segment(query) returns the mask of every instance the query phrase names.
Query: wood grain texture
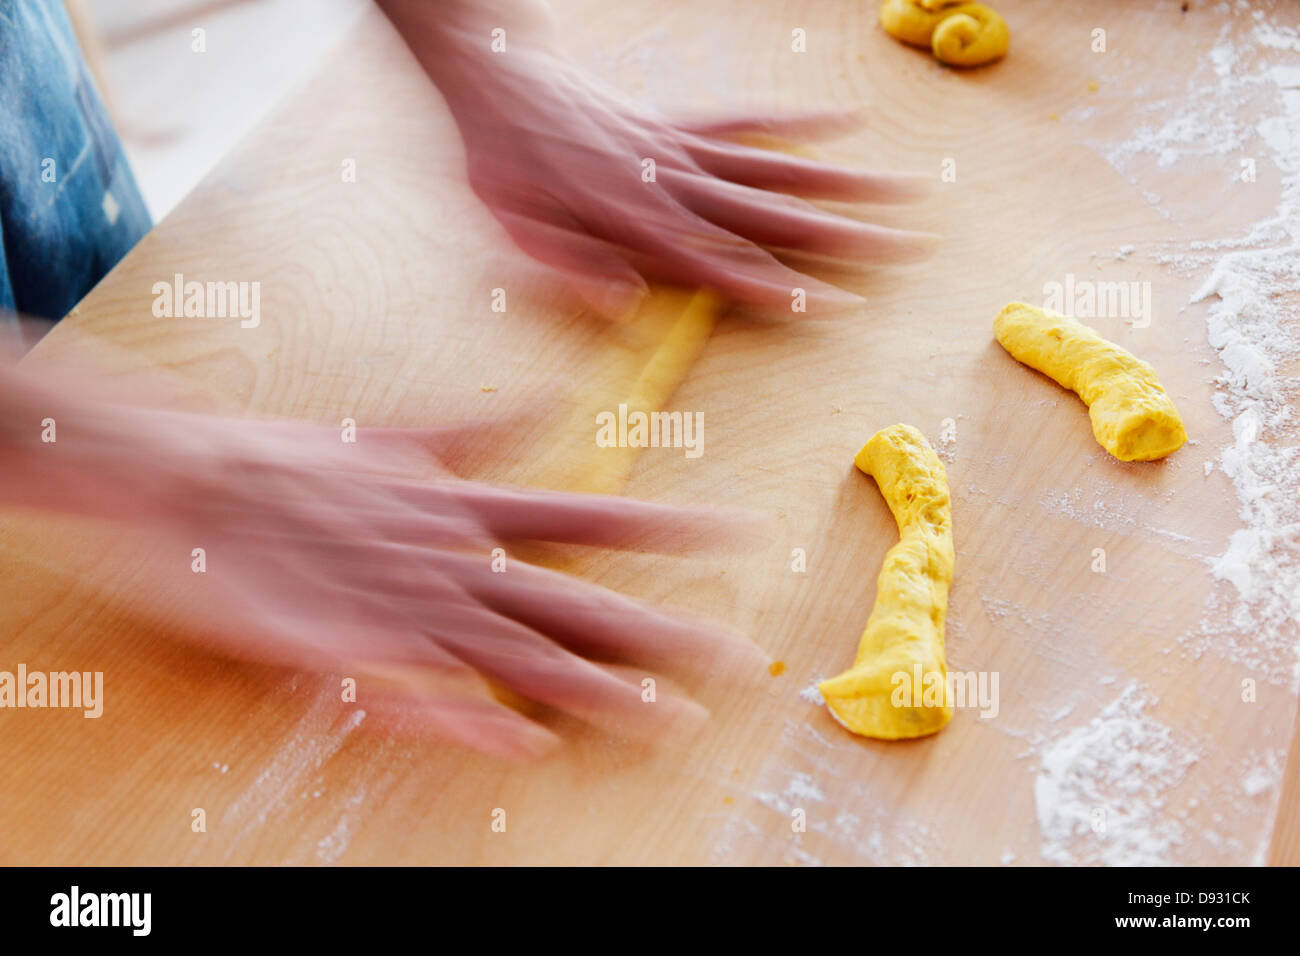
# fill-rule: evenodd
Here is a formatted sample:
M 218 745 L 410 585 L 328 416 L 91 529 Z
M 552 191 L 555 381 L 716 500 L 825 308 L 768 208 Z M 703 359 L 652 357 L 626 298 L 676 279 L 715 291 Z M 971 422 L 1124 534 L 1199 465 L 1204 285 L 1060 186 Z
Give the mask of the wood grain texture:
M 1119 246 L 1156 246 L 1173 228 L 1142 190 L 1173 196 L 1180 236 L 1217 236 L 1263 217 L 1276 195 L 1224 191 L 1222 167 L 1151 171 L 1141 185 L 1120 174 L 1085 143 L 1129 128 L 1143 79 L 1186 77 L 1222 26 L 1208 9 L 1180 15 L 1177 3 L 997 4 L 1012 28 L 1012 55 L 992 69 L 958 74 L 880 34 L 873 3 L 731 0 L 703 5 L 580 2 L 556 3 L 575 56 L 631 93 L 672 109 L 871 107 L 868 129 L 824 151 L 863 165 L 932 171 L 953 157 L 959 177 L 918 208 L 870 210 L 873 221 L 939 231 L 947 237 L 935 262 L 836 277 L 869 300 L 859 315 L 773 325 L 724 317 L 671 407 L 705 414 L 704 456 L 654 449 L 640 456 L 627 491 L 649 500 L 749 507 L 772 516 L 774 531 L 753 551 L 674 560 L 642 554 L 580 556 L 574 572 L 626 592 L 727 619 L 787 666 L 784 675 L 694 674 L 685 684 L 715 715 L 699 738 L 647 747 L 568 725 L 569 747 L 540 765 L 513 766 L 435 743 L 369 734 L 329 679 L 270 674 L 193 653 L 170 634 L 132 619 L 77 570 L 94 566 L 128 587 L 133 569 L 116 565 L 112 537 L 87 527 L 15 516 L 0 527 L 1 665 L 104 670 L 107 708 L 99 721 L 60 711 L 0 711 L 0 811 L 0 863 L 992 863 L 1042 860 L 1033 789 L 1041 747 L 1093 717 L 1132 680 L 1157 701 L 1149 713 L 1200 758 L 1160 798 L 1177 834 L 1168 855 L 1180 863 L 1237 863 L 1263 859 L 1280 812 L 1277 789 L 1247 797 L 1240 784 L 1254 753 L 1289 746 L 1297 701 L 1288 686 L 1181 637 L 1233 625 L 1211 615 L 1217 593 L 1204 556 L 1221 553 L 1238 522 L 1231 483 L 1201 466 L 1232 437 L 1211 403 L 1217 360 L 1206 342 L 1203 306 L 1183 308 L 1194 284 L 1147 259 L 1115 260 Z M 414 425 L 524 411 L 507 454 L 473 463 L 477 477 L 529 483 L 557 453 L 579 463 L 592 453 L 592 433 L 555 431 L 591 393 L 623 394 L 629 383 L 625 343 L 551 287 L 513 250 L 464 184 L 459 140 L 443 104 L 385 20 L 370 13 L 302 88 L 226 159 L 27 360 L 37 368 L 86 332 L 130 381 L 179 377 L 221 409 L 328 423 Z M 899 745 L 852 738 L 799 692 L 847 666 L 873 600 L 873 579 L 897 531 L 874 486 L 853 470 L 852 455 L 875 430 L 901 420 L 936 438 L 950 418 L 957 438 L 943 447 L 952 489 L 957 559 L 948 630 L 950 668 L 1000 673 L 1000 715 L 989 721 L 962 710 L 938 737 Z M 991 338 L 996 310 L 1069 273 L 1154 283 L 1159 311 L 1148 329 L 1097 319 L 1097 330 L 1155 364 L 1197 443 L 1157 465 L 1117 463 L 1093 442 L 1085 409 L 1070 395 L 1015 363 Z M 180 271 L 187 279 L 260 281 L 262 323 L 153 318 L 151 285 Z M 1116 52 L 1103 63 L 1087 49 L 1089 23 L 1106 25 Z M 1260 701 L 1240 703 L 1242 677 L 1260 679 Z M 1296 826 L 1272 858 L 1297 860 Z M 808 30 L 809 53 L 790 52 L 793 28 Z M 509 312 L 491 312 L 492 289 L 507 289 Z M 808 812 L 808 833 L 791 832 L 791 809 Z M 207 810 L 207 833 L 190 832 L 194 807 Z M 1060 117 L 1096 104 L 1086 127 Z M 1107 549 L 1107 574 L 1089 570 L 1097 547 Z M 791 572 L 793 548 L 807 551 L 807 573 Z M 507 810 L 507 833 L 490 830 L 493 809 Z M 340 181 L 345 158 L 356 159 L 357 183 Z M 1087 862 L 1098 852 L 1086 835 L 1075 850 Z

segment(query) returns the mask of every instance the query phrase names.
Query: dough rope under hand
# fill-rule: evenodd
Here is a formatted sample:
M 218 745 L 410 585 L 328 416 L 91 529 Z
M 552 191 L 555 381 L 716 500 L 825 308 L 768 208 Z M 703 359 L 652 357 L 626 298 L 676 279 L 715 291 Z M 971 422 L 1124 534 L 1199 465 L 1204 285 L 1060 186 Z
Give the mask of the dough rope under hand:
M 901 539 L 888 551 L 878 578 L 876 602 L 860 641 L 853 667 L 818 686 L 833 716 L 848 729 L 863 736 L 890 740 L 923 736 L 942 730 L 952 716 L 944 652 L 944 625 L 954 564 L 950 495 L 944 467 L 923 435 L 915 428 L 900 423 L 878 432 L 855 456 L 856 467 L 875 479 L 898 525 Z
M 931 49 L 936 58 L 948 65 L 967 67 L 982 65 L 997 60 L 1006 54 L 1009 43 L 1009 31 L 1005 22 L 995 11 L 980 3 L 957 0 L 885 0 L 879 17 L 886 32 L 905 43 Z
M 1016 301 L 1005 306 L 994 321 L 995 338 L 1013 357 L 1077 393 L 1088 406 L 1093 432 L 1098 442 L 1113 456 L 1124 461 L 1161 459 L 1179 449 L 1188 437 L 1175 405 L 1161 384 L 1151 366 L 1074 319 Z
M 632 474 L 641 449 L 634 445 L 596 449 L 574 464 L 573 436 L 588 433 L 595 415 L 624 404 L 632 411 L 649 414 L 663 410 L 707 345 L 717 319 L 724 307 L 720 295 L 704 288 L 696 292 L 656 287 L 626 322 L 626 328 L 611 329 L 611 336 L 618 335 L 625 345 L 608 349 L 606 361 L 627 373 L 635 362 L 629 385 L 620 385 L 615 393 L 606 385 L 578 393 L 572 415 L 556 431 L 550 463 L 542 468 L 541 484 L 566 490 L 598 494 L 620 494 Z

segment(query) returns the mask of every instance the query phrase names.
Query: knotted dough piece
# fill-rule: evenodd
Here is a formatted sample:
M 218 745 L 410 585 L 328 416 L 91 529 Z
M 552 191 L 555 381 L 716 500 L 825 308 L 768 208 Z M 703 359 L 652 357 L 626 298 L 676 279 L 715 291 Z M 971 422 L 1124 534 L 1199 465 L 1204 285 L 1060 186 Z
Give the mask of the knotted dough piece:
M 1009 43 L 1009 31 L 1005 22 L 995 11 L 980 3 L 957 0 L 885 0 L 881 9 L 881 23 L 886 32 L 905 43 L 931 49 L 936 58 L 948 65 L 967 67 L 982 65 L 997 60 L 1006 54 Z
M 818 686 L 833 716 L 848 729 L 863 736 L 893 740 L 927 735 L 942 729 L 952 716 L 944 652 L 944 626 L 954 565 L 950 496 L 944 467 L 924 436 L 912 426 L 898 424 L 877 432 L 855 456 L 856 467 L 874 478 L 898 525 L 901 539 L 888 551 L 878 577 L 876 601 L 858 647 L 852 668 Z
M 1188 438 L 1177 409 L 1150 366 L 1121 347 L 1101 338 L 1094 330 L 1071 318 L 1016 301 L 1005 306 L 993 322 L 997 341 L 1015 358 L 1077 393 L 1088 406 L 1094 437 L 1111 454 L 1122 461 L 1147 461 L 1167 457 L 1183 445 Z

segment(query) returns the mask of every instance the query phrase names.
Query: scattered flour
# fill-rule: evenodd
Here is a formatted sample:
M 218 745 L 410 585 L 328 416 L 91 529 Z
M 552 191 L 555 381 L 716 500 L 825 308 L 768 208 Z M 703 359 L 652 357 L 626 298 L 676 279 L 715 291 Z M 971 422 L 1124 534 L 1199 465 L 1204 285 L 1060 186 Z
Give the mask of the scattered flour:
M 1216 465 L 1234 484 L 1243 526 L 1231 536 L 1223 553 L 1208 559 L 1214 576 L 1232 586 L 1231 606 L 1211 605 L 1201 633 L 1187 637 L 1198 651 L 1207 649 L 1262 672 L 1269 680 L 1296 689 L 1300 679 L 1298 624 L 1300 613 L 1300 458 L 1294 445 L 1295 425 L 1292 398 L 1297 382 L 1282 371 L 1300 357 L 1300 346 L 1291 332 L 1300 308 L 1300 66 L 1279 62 L 1275 51 L 1300 51 L 1300 30 L 1268 23 L 1268 13 L 1238 2 L 1221 8 L 1228 17 L 1206 64 L 1184 90 L 1149 105 L 1158 118 L 1119 143 L 1092 144 L 1121 172 L 1139 154 L 1153 155 L 1161 169 L 1190 158 L 1217 157 L 1227 168 L 1227 189 L 1267 188 L 1257 181 L 1270 163 L 1281 175 L 1281 195 L 1275 212 L 1241 234 L 1210 240 L 1170 242 L 1173 250 L 1153 256 L 1180 275 L 1203 279 L 1190 302 L 1208 304 L 1208 339 L 1222 361 L 1214 407 L 1232 423 L 1234 441 L 1204 466 L 1208 476 Z
M 311 703 L 292 729 L 284 735 L 278 748 L 251 785 L 230 804 L 220 821 L 221 830 L 229 835 L 227 858 L 239 849 L 244 839 L 261 830 L 272 818 L 289 810 L 295 799 L 361 725 L 365 718 L 365 711 L 357 708 L 340 718 L 337 689 L 326 685 L 314 690 Z M 346 848 L 346 832 L 337 835 L 334 841 L 335 857 Z
M 818 707 L 825 706 L 826 702 L 820 690 L 819 685 L 822 680 L 818 679 L 799 693 L 800 698 Z
M 826 797 L 811 776 L 805 773 L 795 773 L 790 779 L 784 792 L 786 797 L 796 802 L 809 800 L 824 801 Z
M 1253 771 L 1243 780 L 1243 790 L 1249 796 L 1257 796 L 1271 789 L 1276 783 L 1276 774 L 1265 769 L 1261 768 Z
M 1064 706 L 1050 716 L 1048 720 L 1054 723 L 1058 722 L 1066 717 L 1073 712 L 1075 705 L 1072 703 Z
M 1280 782 L 1287 755 L 1286 751 L 1280 748 L 1271 748 L 1250 755 L 1243 766 L 1241 780 L 1241 789 L 1249 797 L 1258 797 L 1276 789 Z
M 1121 142 L 1090 143 L 1122 174 L 1139 155 L 1152 156 L 1161 170 L 1188 159 L 1225 166 L 1225 189 L 1260 189 L 1275 169 L 1281 181 L 1276 209 L 1257 224 L 1227 237 L 1197 240 L 1172 239 L 1151 257 L 1180 276 L 1201 280 L 1189 304 L 1206 304 L 1208 340 L 1222 362 L 1213 405 L 1231 424 L 1233 440 L 1203 467 L 1207 478 L 1217 467 L 1233 484 L 1242 525 L 1208 561 L 1214 578 L 1228 586 L 1209 597 L 1200 631 L 1181 640 L 1194 657 L 1209 651 L 1294 694 L 1300 684 L 1300 465 L 1293 401 L 1298 381 L 1287 373 L 1300 362 L 1300 343 L 1291 331 L 1300 316 L 1300 66 L 1279 62 L 1277 51 L 1300 52 L 1300 29 L 1268 23 L 1269 13 L 1241 2 L 1220 6 L 1226 21 L 1207 60 L 1185 88 L 1149 103 L 1152 118 Z M 1041 759 L 1034 790 L 1044 858 L 1056 863 L 1159 864 L 1177 861 L 1184 827 L 1166 800 L 1197 756 L 1191 741 L 1176 742 L 1170 730 L 1145 713 L 1152 701 L 1131 684 L 1091 722 L 1035 749 Z M 1230 805 L 1234 793 L 1256 798 L 1277 790 L 1286 751 L 1277 748 L 1223 786 L 1222 799 Z M 1200 839 L 1230 850 L 1237 859 L 1263 862 L 1267 842 L 1246 847 L 1207 832 Z M 1094 833 L 1094 815 L 1104 815 L 1105 831 Z M 1159 206 L 1162 198 L 1146 190 L 1145 200 Z
M 804 722 L 787 718 L 785 729 L 775 749 L 759 771 L 751 804 L 729 815 L 712 850 L 719 863 L 734 861 L 745 845 L 763 847 L 761 858 L 769 861 L 775 854 L 801 865 L 842 864 L 847 853 L 852 863 L 895 866 L 924 865 L 942 849 L 934 829 L 881 806 L 869 782 L 846 775 L 840 751 L 852 751 L 857 745 L 848 739 L 830 740 Z M 794 810 L 804 810 L 807 832 L 791 831 Z M 827 790 L 836 794 L 837 802 L 853 808 L 851 812 L 836 809 L 826 797 Z M 781 827 L 771 827 L 772 814 L 781 817 Z M 824 861 L 823 851 L 832 855 Z
M 316 855 L 319 862 L 327 864 L 335 862 L 349 847 L 353 833 L 359 822 L 359 815 L 367 796 L 365 789 L 358 789 L 346 802 L 343 811 L 334 829 L 318 841 Z
M 1033 790 L 1045 861 L 1062 864 L 1099 864 L 1125 866 L 1166 865 L 1175 862 L 1184 829 L 1168 804 L 1168 796 L 1197 758 L 1174 738 L 1171 731 L 1144 712 L 1156 701 L 1143 695 L 1134 681 L 1093 720 L 1040 747 L 1040 762 Z

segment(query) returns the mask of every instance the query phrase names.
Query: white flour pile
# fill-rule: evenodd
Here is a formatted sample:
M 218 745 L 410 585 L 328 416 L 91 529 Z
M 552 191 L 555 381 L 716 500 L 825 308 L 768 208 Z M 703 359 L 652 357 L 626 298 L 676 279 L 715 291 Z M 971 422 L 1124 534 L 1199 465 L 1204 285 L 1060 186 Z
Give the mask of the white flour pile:
M 1141 695 L 1137 683 L 1132 683 L 1091 722 L 1071 731 L 1044 751 L 1034 790 L 1044 860 L 1055 863 L 1137 866 L 1167 864 L 1183 836 L 1183 827 L 1169 811 L 1166 794 L 1177 785 L 1196 757 L 1175 741 L 1170 730 L 1143 713 L 1154 702 Z
M 1298 622 L 1300 614 L 1300 461 L 1292 444 L 1294 382 L 1285 371 L 1300 355 L 1288 327 L 1300 319 L 1300 66 L 1278 63 L 1300 50 L 1300 30 L 1270 24 L 1268 14 L 1240 1 L 1207 11 L 1227 21 L 1210 56 L 1186 88 L 1150 106 L 1155 119 L 1121 143 L 1093 144 L 1119 171 L 1140 154 L 1154 156 L 1159 169 L 1186 159 L 1217 158 L 1226 165 L 1224 189 L 1269 188 L 1241 178 L 1251 175 L 1241 159 L 1251 159 L 1261 180 L 1270 162 L 1281 175 L 1282 191 L 1275 213 L 1238 236 L 1189 243 L 1173 241 L 1153 258 L 1183 276 L 1204 278 L 1191 302 L 1208 304 L 1208 338 L 1223 364 L 1214 401 L 1218 411 L 1232 423 L 1233 443 L 1223 448 L 1214 464 L 1234 483 L 1243 524 L 1221 554 L 1209 559 L 1215 577 L 1232 585 L 1231 598 L 1221 606 L 1211 601 L 1202 630 L 1183 641 L 1194 652 L 1209 650 L 1294 693 L 1300 677 Z M 1182 826 L 1166 800 L 1195 760 L 1195 754 L 1145 711 L 1154 704 L 1134 683 L 1090 722 L 1041 747 L 1035 794 L 1044 857 L 1051 862 L 1147 865 L 1181 861 Z M 1240 785 L 1249 797 L 1264 794 L 1277 785 L 1286 752 L 1274 746 Z M 1263 862 L 1268 834 L 1260 845 L 1243 848 L 1242 861 Z M 1105 817 L 1103 833 L 1093 828 L 1099 814 Z

